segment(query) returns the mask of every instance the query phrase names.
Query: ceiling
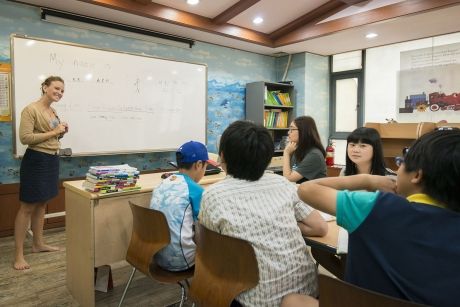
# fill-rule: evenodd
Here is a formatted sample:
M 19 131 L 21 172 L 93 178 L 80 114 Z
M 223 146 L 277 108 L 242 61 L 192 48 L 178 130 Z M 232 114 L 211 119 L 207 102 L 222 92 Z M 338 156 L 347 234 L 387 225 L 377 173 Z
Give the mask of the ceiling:
M 460 31 L 460 1 L 440 0 L 371 0 L 367 1 L 351 0 L 202 0 L 195 6 L 188 5 L 185 0 L 21 0 L 16 2 L 27 3 L 32 5 L 50 8 L 143 28 L 196 40 L 253 52 L 272 55 L 305 52 L 328 55 Z M 258 16 L 262 17 L 265 21 L 257 26 L 251 21 Z M 368 39 L 364 36 L 371 32 L 379 34 L 376 38 Z

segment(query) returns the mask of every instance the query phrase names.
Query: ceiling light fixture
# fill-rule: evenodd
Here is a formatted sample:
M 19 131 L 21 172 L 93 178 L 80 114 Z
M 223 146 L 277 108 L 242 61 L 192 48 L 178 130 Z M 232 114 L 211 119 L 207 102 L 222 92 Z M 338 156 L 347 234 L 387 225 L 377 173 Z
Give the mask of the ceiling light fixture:
M 187 0 L 187 4 L 191 5 L 195 5 L 199 3 L 199 0 Z
M 257 17 L 253 19 L 253 23 L 256 24 L 261 24 L 263 22 L 263 18 L 261 17 Z
M 374 33 L 368 33 L 366 36 L 366 38 L 370 39 L 374 38 L 378 36 L 378 34 Z

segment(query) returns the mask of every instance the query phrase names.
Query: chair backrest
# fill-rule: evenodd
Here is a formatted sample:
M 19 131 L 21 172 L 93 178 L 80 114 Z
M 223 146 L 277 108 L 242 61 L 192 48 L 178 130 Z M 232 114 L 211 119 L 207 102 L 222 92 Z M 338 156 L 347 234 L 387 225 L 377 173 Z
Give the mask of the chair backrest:
M 403 307 L 426 306 L 420 304 L 399 299 L 359 287 L 338 279 L 328 276 L 320 274 L 319 277 L 319 289 L 320 293 L 319 298 L 319 303 L 320 307 L 335 307 L 339 306 L 344 307 L 366 307 L 370 306 L 375 307 L 385 307 L 389 306 L 396 307 Z
M 247 241 L 223 235 L 210 230 L 199 224 L 196 229 L 197 233 L 196 239 L 197 243 L 197 249 L 195 261 L 195 271 L 190 290 L 190 297 L 201 306 L 210 306 L 214 307 L 229 306 L 234 298 L 244 291 L 253 288 L 258 284 L 259 278 L 259 273 L 257 260 L 253 247 Z
M 128 262 L 134 267 L 146 275 L 152 277 L 149 266 L 152 261 L 153 255 L 164 247 L 168 245 L 170 241 L 170 231 L 165 217 L 163 213 L 159 211 L 139 206 L 129 201 L 133 216 L 133 227 L 132 234 L 126 257 L 126 261 Z

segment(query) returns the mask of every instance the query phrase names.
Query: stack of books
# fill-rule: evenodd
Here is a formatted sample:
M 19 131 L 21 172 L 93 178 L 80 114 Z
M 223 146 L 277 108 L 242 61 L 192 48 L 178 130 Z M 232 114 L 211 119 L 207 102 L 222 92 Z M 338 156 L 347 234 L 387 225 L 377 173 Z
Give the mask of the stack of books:
M 83 188 L 88 191 L 101 193 L 124 192 L 138 190 L 142 188 L 136 184 L 139 177 L 139 172 L 137 168 L 124 164 L 123 165 L 105 166 L 91 166 L 86 175 L 86 179 L 83 183 Z

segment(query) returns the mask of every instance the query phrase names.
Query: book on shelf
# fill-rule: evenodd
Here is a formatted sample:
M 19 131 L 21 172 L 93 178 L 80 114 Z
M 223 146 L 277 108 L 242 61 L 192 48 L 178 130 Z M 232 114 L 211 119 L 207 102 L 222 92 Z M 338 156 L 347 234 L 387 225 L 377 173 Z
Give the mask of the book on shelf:
M 274 97 L 272 92 L 268 90 L 267 95 L 265 102 L 268 105 L 276 105 L 274 106 L 278 105 L 278 104 Z
M 292 103 L 290 99 L 289 93 L 285 92 L 281 92 L 278 90 L 274 90 L 276 91 L 267 91 L 266 93 L 265 102 L 267 105 L 282 106 L 292 106 Z
M 284 106 L 292 106 L 292 103 L 290 99 L 289 93 L 278 93 L 278 96 Z
M 274 99 L 278 105 L 283 105 L 281 100 L 279 96 L 280 92 L 281 91 L 273 91 L 271 92 L 272 94 Z
M 283 111 L 280 109 L 266 109 L 268 110 L 264 110 L 264 126 L 267 128 L 287 128 L 288 122 L 289 112 L 287 111 Z

